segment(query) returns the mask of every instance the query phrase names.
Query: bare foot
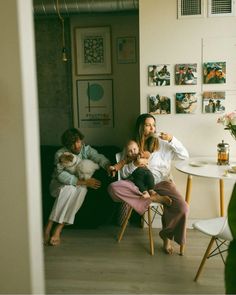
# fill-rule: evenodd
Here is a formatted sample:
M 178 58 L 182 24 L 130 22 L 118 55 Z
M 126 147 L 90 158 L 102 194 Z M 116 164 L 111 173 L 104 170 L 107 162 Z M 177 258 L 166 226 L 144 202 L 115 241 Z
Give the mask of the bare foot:
M 57 236 L 55 235 L 51 237 L 50 241 L 50 245 L 52 246 L 56 246 L 60 245 L 60 240 L 61 242 L 60 237 L 61 236 Z
M 55 246 L 56 246 L 60 245 L 61 239 L 61 233 L 63 228 L 65 224 L 63 222 L 62 224 L 58 224 L 55 229 L 53 234 L 50 240 L 50 245 Z
M 49 245 L 51 235 L 52 225 L 53 227 L 53 222 L 52 220 L 48 220 L 48 221 L 45 227 L 44 232 L 43 238 L 44 240 L 44 245 Z
M 163 246 L 164 252 L 167 254 L 171 254 L 169 255 L 173 254 L 174 250 L 170 240 L 167 238 L 163 240 Z
M 45 231 L 44 236 L 44 244 L 45 246 L 49 244 L 50 238 L 50 232 Z
M 171 240 L 163 236 L 162 235 L 160 231 L 159 235 L 163 241 L 163 249 L 165 253 L 170 255 L 173 254 L 174 250 L 174 249 L 171 243 Z
M 144 199 L 150 198 L 150 195 L 148 191 L 144 191 L 142 194 L 141 198 L 146 198 Z
M 155 194 L 156 193 L 155 190 L 151 189 L 149 191 L 150 196 L 151 194 Z
M 167 206 L 170 206 L 172 203 L 172 199 L 168 196 L 162 196 L 158 194 L 154 191 L 149 191 L 150 195 L 150 199 L 154 202 L 157 202 Z

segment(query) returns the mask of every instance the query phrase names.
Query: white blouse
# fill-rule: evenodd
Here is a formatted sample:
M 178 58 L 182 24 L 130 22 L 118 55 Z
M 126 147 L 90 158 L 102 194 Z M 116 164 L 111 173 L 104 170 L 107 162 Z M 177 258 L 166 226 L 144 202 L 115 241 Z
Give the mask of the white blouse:
M 159 149 L 151 154 L 149 161 L 148 167 L 152 173 L 154 177 L 155 183 L 156 184 L 162 181 L 169 180 L 171 177 L 170 171 L 171 169 L 171 160 L 176 159 L 186 159 L 190 156 L 187 150 L 180 141 L 173 137 L 171 142 L 165 141 L 159 138 Z M 121 170 L 121 175 L 122 179 L 125 179 L 132 174 L 132 173 L 137 167 L 133 163 L 126 164 Z

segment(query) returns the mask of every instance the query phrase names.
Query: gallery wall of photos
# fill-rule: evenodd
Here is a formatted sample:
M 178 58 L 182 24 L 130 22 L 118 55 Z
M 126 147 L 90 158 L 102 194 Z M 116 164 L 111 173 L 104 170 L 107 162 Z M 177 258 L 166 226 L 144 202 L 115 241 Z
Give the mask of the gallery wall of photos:
M 191 89 L 191 86 L 196 86 L 199 82 L 199 77 L 196 63 L 190 63 L 186 64 L 176 64 L 174 67 L 174 77 L 171 77 L 171 64 L 157 64 L 148 66 L 148 86 L 152 87 L 153 89 L 148 97 L 148 112 L 154 115 L 167 115 L 172 113 L 175 106 L 175 114 L 193 114 L 196 112 L 198 104 L 201 103 L 201 107 L 202 113 L 215 113 L 217 114 L 225 112 L 225 91 L 218 90 L 216 91 L 205 91 L 200 95 Z M 226 62 L 220 61 L 203 63 L 201 71 L 202 79 L 202 84 L 211 84 L 213 89 L 215 84 L 226 84 Z M 171 85 L 171 81 L 174 81 L 174 86 L 180 86 L 180 91 L 176 92 L 174 98 L 159 94 L 162 90 Z M 183 92 L 181 86 L 186 86 L 188 84 L 189 90 Z M 174 101 L 174 106 L 171 105 Z

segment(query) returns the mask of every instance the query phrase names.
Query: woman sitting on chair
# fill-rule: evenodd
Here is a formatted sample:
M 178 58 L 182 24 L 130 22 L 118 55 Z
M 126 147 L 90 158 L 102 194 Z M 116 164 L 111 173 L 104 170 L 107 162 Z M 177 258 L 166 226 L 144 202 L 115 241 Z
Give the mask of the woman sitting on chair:
M 116 164 L 109 167 L 110 173 L 113 178 L 117 171 L 121 170 L 124 166 L 124 165 L 128 164 L 132 162 L 136 163 L 137 168 L 133 172 L 127 179 L 132 180 L 139 189 L 142 194 L 142 198 L 154 198 L 154 200 L 164 205 L 171 205 L 172 201 L 168 196 L 163 196 L 157 195 L 154 189 L 155 182 L 154 177 L 152 173 L 148 168 L 148 160 L 150 156 L 150 152 L 146 151 L 140 152 L 138 144 L 133 140 L 129 140 L 126 146 L 125 151 L 125 156 Z
M 159 234 L 163 241 L 163 245 L 164 251 L 168 254 L 173 254 L 173 247 L 171 243 L 172 239 L 180 245 L 180 254 L 183 255 L 183 251 L 186 239 L 185 227 L 188 210 L 188 205 L 177 190 L 175 185 L 171 178 L 170 172 L 171 164 L 171 160 L 174 158 L 185 159 L 189 157 L 188 152 L 181 142 L 171 135 L 165 133 L 161 133 L 160 137 L 155 136 L 156 130 L 156 119 L 150 114 L 142 114 L 137 118 L 134 137 L 138 144 L 140 151 L 149 151 L 151 155 L 148 162 L 148 167 L 153 174 L 155 182 L 155 187 L 156 197 L 152 195 L 152 198 L 139 198 L 142 194 L 134 183 L 127 179 L 136 168 L 146 164 L 139 161 L 134 161 L 124 166 L 121 171 L 122 180 L 111 183 L 108 189 L 111 196 L 114 201 L 123 201 L 129 204 L 137 212 L 141 215 L 147 210 L 150 203 L 154 201 L 159 202 L 161 196 L 167 196 L 173 201 L 169 207 L 164 204 L 164 210 L 162 218 L 162 225 L 163 227 Z

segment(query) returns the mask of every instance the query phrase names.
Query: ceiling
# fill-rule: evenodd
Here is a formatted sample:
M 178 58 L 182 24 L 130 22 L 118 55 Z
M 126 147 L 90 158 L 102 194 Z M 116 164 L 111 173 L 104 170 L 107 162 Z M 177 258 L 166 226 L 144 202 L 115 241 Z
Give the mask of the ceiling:
M 34 15 L 44 15 L 48 16 L 52 15 L 57 14 L 57 4 L 60 11 L 60 13 L 69 16 L 74 14 L 87 13 L 93 13 L 112 12 L 133 11 L 138 10 L 138 0 L 34 0 L 33 3 Z

